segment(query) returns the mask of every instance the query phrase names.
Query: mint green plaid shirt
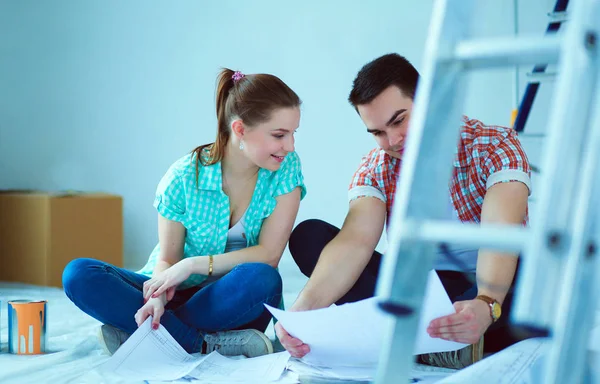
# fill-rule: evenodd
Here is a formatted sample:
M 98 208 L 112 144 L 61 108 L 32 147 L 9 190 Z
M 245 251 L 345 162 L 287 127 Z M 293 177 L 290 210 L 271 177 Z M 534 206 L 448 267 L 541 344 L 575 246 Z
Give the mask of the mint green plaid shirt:
M 222 171 L 220 162 L 209 166 L 199 166 L 197 184 L 196 181 L 195 154 L 188 154 L 177 161 L 170 167 L 158 185 L 154 202 L 154 206 L 163 217 L 182 223 L 186 229 L 186 233 L 183 257 L 214 255 L 222 254 L 226 246 L 230 215 L 229 197 L 222 191 Z M 274 172 L 260 168 L 254 192 L 245 217 L 245 230 L 248 247 L 257 245 L 263 222 L 274 210 L 276 206 L 275 197 L 292 192 L 297 187 L 301 187 L 301 200 L 306 194 L 299 156 L 295 151 L 288 154 L 282 163 L 280 169 Z M 157 261 L 160 246 L 157 244 L 144 267 L 137 272 L 151 277 Z M 208 276 L 193 274 L 177 288 L 185 289 L 202 283 Z

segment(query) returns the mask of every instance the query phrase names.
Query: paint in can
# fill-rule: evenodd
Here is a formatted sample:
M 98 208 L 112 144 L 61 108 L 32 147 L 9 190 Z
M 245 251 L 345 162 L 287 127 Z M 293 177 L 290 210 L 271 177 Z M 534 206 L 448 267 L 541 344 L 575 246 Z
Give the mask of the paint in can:
M 42 354 L 46 352 L 46 328 L 47 316 L 46 309 L 47 301 L 12 300 L 8 302 L 8 341 L 10 353 L 23 355 Z

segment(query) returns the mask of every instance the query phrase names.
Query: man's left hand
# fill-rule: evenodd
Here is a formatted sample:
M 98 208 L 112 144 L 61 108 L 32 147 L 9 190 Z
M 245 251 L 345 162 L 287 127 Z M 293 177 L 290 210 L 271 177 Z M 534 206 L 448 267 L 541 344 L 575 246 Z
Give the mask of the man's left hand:
M 478 342 L 481 337 L 492 323 L 489 305 L 483 301 L 478 299 L 455 302 L 454 307 L 457 313 L 438 318 L 431 321 L 427 330 L 428 333 L 431 337 L 468 344 L 474 344 Z

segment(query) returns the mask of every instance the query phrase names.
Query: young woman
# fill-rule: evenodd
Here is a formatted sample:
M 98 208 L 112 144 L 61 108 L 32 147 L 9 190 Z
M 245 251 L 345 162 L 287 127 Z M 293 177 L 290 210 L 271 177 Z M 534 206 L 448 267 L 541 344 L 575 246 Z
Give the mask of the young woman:
M 225 355 L 259 356 L 274 351 L 270 341 L 263 333 L 271 318 L 263 304 L 278 306 L 282 297 L 282 281 L 276 269 L 286 245 L 305 190 L 299 157 L 294 151 L 294 134 L 299 125 L 301 101 L 297 95 L 276 76 L 265 74 L 244 75 L 225 68 L 219 75 L 216 96 L 218 130 L 216 142 L 199 147 L 173 164 L 159 183 L 154 204 L 158 212 L 158 243 L 142 270 L 133 272 L 93 259 L 77 259 L 68 264 L 63 273 L 63 286 L 68 297 L 83 311 L 102 322 L 100 339 L 105 349 L 112 354 L 147 318 L 152 317 L 152 327 L 156 330 L 161 323 L 184 349 L 190 353 L 216 350 Z

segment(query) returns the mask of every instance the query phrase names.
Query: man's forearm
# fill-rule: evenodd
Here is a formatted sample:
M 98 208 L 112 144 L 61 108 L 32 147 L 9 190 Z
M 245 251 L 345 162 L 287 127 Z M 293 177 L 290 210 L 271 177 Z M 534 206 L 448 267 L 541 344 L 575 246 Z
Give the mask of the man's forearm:
M 386 203 L 378 198 L 368 197 L 353 200 L 350 204 L 350 208 L 340 232 L 325 246 L 313 271 L 309 280 L 291 309 L 299 311 L 328 307 L 346 294 L 355 284 L 370 260 L 381 236 L 386 216 Z
M 514 277 L 518 260 L 515 254 L 487 250 L 480 250 L 478 257 L 476 273 L 477 277 L 478 295 L 486 295 L 496 300 L 502 304 L 512 284 Z
M 374 249 L 342 236 L 337 236 L 325 247 L 313 272 L 308 282 L 291 308 L 291 310 L 301 311 L 328 307 L 348 292 L 356 282 L 372 256 Z
M 489 223 L 515 225 L 520 225 L 526 216 L 528 196 L 528 187 L 520 182 L 507 182 L 494 185 L 488 189 L 483 202 L 481 224 Z M 518 259 L 516 254 L 493 250 L 480 249 L 478 257 L 476 273 L 477 277 L 478 293 L 493 298 L 502 304 L 513 281 Z

